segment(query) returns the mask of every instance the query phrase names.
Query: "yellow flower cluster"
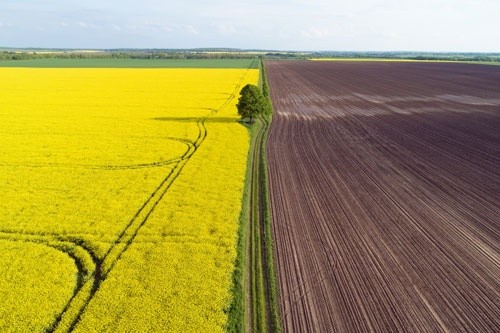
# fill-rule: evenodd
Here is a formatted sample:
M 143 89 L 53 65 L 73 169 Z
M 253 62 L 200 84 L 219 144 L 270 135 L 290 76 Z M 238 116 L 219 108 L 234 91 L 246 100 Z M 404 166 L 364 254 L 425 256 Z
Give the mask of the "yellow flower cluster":
M 239 89 L 246 84 L 258 82 L 258 70 L 240 69 L 72 69 L 0 68 L 0 98 L 2 105 L 0 112 L 0 182 L 2 189 L 0 224 L 0 268 L 24 253 L 30 253 L 23 262 L 9 268 L 17 272 L 0 283 L 1 290 L 9 290 L 7 299 L 0 299 L 0 330 L 37 331 L 45 329 L 87 331 L 222 331 L 227 319 L 224 311 L 230 301 L 230 284 L 235 256 L 238 224 L 249 140 L 246 128 L 238 123 L 235 106 Z M 39 270 L 43 270 L 44 283 L 40 281 Z M 7 310 L 10 316 L 1 316 Z
M 50 327 L 53 320 L 71 297 L 77 272 L 77 268 L 69 256 L 53 248 L 34 243 L 18 241 L 0 240 L 0 332 L 32 332 L 41 331 L 41 327 Z

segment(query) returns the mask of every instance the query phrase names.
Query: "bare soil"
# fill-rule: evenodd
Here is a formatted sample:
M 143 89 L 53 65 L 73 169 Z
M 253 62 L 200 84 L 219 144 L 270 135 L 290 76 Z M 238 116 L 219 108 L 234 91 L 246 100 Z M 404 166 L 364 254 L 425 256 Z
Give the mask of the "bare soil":
M 268 142 L 268 161 L 275 253 L 279 278 L 280 302 L 284 331 L 293 332 L 500 332 L 500 67 L 450 63 L 415 63 L 268 61 L 266 65 L 275 112 Z

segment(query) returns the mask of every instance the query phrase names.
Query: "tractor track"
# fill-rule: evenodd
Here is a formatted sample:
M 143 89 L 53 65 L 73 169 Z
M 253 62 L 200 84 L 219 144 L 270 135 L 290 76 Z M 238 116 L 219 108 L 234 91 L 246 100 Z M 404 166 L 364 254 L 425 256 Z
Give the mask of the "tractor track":
M 270 249 L 266 239 L 267 230 L 266 221 L 267 204 L 263 198 L 267 195 L 265 186 L 263 185 L 266 181 L 264 175 L 263 162 L 266 139 L 269 126 L 269 121 L 263 117 L 259 117 L 258 121 L 260 127 L 253 144 L 250 201 L 249 232 L 247 255 L 248 261 L 247 265 L 248 279 L 249 280 L 247 293 L 248 297 L 248 321 L 250 324 L 249 331 L 266 332 L 274 332 L 277 330 L 271 307 L 272 298 L 272 289 L 270 284 L 268 256 Z
M 65 253 L 73 259 L 78 270 L 78 278 L 71 298 L 54 320 L 52 324 L 44 330 L 48 332 L 70 332 L 76 327 L 87 307 L 101 285 L 115 266 L 124 253 L 134 241 L 138 233 L 179 175 L 184 167 L 203 143 L 208 134 L 205 122 L 223 109 L 236 97 L 247 74 L 246 71 L 240 78 L 240 80 L 228 97 L 217 109 L 211 109 L 209 114 L 196 120 L 198 128 L 198 136 L 194 141 L 178 138 L 167 138 L 186 144 L 187 150 L 182 156 L 165 161 L 130 165 L 69 165 L 55 163 L 35 164 L 31 165 L 3 164 L 1 166 L 52 167 L 82 168 L 108 170 L 137 169 L 174 165 L 170 171 L 142 205 L 113 242 L 103 257 L 99 258 L 85 243 L 83 239 L 79 239 L 74 235 L 59 235 L 55 233 L 44 234 L 40 233 L 21 232 L 12 230 L 0 231 L 0 239 L 18 242 L 30 242 L 45 245 Z M 65 243 L 76 247 L 88 254 L 93 263 L 94 267 L 85 267 L 83 261 L 63 246 Z M 83 303 L 79 304 L 80 298 L 84 299 Z M 249 66 L 248 70 L 253 67 Z
M 246 75 L 246 71 L 236 86 L 234 90 L 220 107 L 212 110 L 207 116 L 198 119 L 197 124 L 199 130 L 197 138 L 193 141 L 188 150 L 181 156 L 179 160 L 168 174 L 139 209 L 108 250 L 97 267 L 96 266 L 95 276 L 89 297 L 85 300 L 84 304 L 78 308 L 77 313 L 71 319 L 68 331 L 72 331 L 76 326 L 80 320 L 85 310 L 103 282 L 122 256 L 128 249 L 134 241 L 138 233 L 155 209 L 179 175 L 184 167 L 202 144 L 207 136 L 208 132 L 205 123 L 210 117 L 216 114 L 230 103 L 236 97 L 242 83 Z M 55 331 L 57 331 L 57 326 L 62 322 L 60 321 L 55 324 Z M 71 305 L 64 310 L 68 311 Z M 64 312 L 59 317 L 63 318 Z

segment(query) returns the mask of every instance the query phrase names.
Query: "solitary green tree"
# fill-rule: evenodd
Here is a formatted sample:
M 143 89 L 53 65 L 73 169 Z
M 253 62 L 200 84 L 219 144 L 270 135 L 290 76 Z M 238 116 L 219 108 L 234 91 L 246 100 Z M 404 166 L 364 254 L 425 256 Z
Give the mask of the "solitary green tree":
M 270 110 L 270 106 L 268 100 L 264 96 L 261 91 L 256 85 L 248 84 L 242 88 L 237 106 L 238 112 L 242 119 L 249 118 L 249 122 L 253 124 L 255 116 L 267 114 Z

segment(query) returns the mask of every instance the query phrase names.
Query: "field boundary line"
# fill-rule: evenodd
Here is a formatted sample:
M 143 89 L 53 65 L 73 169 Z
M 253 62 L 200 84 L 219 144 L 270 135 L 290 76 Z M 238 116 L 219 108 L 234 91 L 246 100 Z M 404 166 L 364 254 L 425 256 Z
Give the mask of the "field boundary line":
M 251 167 L 250 208 L 250 218 L 247 230 L 248 235 L 247 246 L 247 304 L 247 320 L 249 325 L 245 328 L 251 332 L 282 332 L 279 309 L 274 262 L 273 241 L 271 225 L 267 172 L 267 139 L 272 117 L 262 116 L 258 118 L 259 127 L 254 140 Z M 261 75 L 259 84 L 266 98 L 269 98 L 267 80 L 264 65 L 261 61 Z

